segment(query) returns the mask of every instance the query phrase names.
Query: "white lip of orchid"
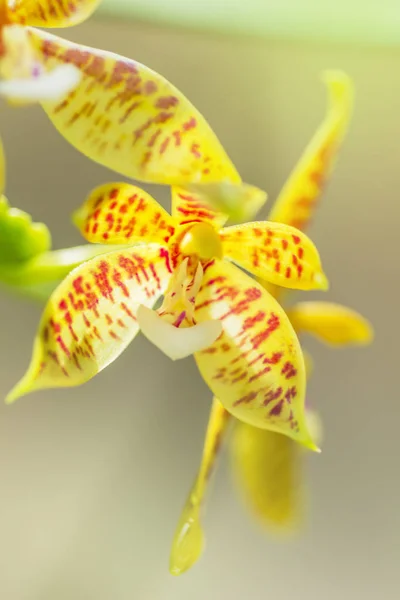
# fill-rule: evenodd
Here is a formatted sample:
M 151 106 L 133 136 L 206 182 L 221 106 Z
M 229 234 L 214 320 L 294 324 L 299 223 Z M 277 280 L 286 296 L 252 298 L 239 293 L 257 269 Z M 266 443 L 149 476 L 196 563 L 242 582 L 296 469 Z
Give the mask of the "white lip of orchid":
M 152 343 L 173 360 L 181 359 L 210 346 L 219 336 L 222 332 L 222 324 L 217 320 L 210 320 L 196 324 L 194 317 L 195 298 L 200 288 L 203 276 L 203 269 L 199 261 L 194 277 L 189 278 L 187 272 L 188 260 L 186 257 L 176 271 L 169 290 L 165 296 L 163 304 L 158 311 L 154 311 L 142 305 L 138 308 L 137 315 L 138 323 L 142 332 Z M 180 326 L 186 322 L 187 326 Z
M 81 75 L 80 71 L 73 65 L 68 64 L 59 66 L 49 73 L 44 73 L 27 78 L 4 80 L 0 82 L 0 94 L 12 100 L 31 102 L 52 101 L 56 102 L 60 100 L 76 87 L 80 81 Z
M 147 339 L 151 342 L 172 360 L 176 360 L 184 358 L 194 353 L 205 349 L 211 345 L 219 336 L 222 332 L 222 324 L 216 320 L 210 320 L 188 327 L 176 327 L 164 319 L 154 311 L 143 305 L 140 305 L 137 311 L 137 318 L 140 329 Z

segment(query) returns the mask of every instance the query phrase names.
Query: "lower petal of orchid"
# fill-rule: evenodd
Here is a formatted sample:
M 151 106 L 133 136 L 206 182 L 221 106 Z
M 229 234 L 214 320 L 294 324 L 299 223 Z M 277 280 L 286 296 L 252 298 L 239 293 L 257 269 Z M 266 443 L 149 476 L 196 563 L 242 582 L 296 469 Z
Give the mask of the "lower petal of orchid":
M 307 333 L 330 345 L 339 347 L 349 345 L 366 345 L 372 342 L 373 336 L 373 330 L 371 324 L 363 317 L 355 311 L 342 305 L 326 302 L 310 302 L 299 303 L 287 311 L 289 317 L 295 330 L 299 333 Z
M 328 285 L 327 279 L 322 270 L 320 258 L 316 247 L 307 236 L 294 228 L 284 224 L 261 221 L 224 228 L 220 233 L 224 255 L 257 277 L 282 287 L 307 290 L 314 289 L 327 289 Z
M 304 489 L 302 457 L 302 449 L 286 436 L 270 431 L 263 430 L 236 421 L 230 445 L 233 473 L 239 489 L 245 501 L 257 519 L 264 525 L 278 533 L 292 532 L 298 529 L 304 512 Z
M 170 558 L 170 572 L 174 575 L 179 575 L 188 570 L 200 558 L 204 545 L 204 535 L 200 520 L 201 512 L 212 473 L 215 469 L 215 465 L 229 421 L 230 415 L 216 398 L 214 398 L 210 414 L 200 468 L 181 515 L 175 533 Z
M 215 260 L 206 266 L 201 289 L 197 295 L 195 317 L 198 323 L 212 319 L 221 320 L 223 333 L 213 345 L 195 355 L 199 369 L 205 381 L 227 410 L 237 418 L 254 426 L 282 433 L 316 450 L 306 426 L 304 408 L 306 378 L 302 352 L 296 335 L 283 309 L 259 284 L 235 266 L 227 262 Z
M 9 403 L 22 396 L 38 389 L 75 386 L 86 382 L 116 359 L 132 340 L 139 330 L 136 314 L 139 305 L 152 306 L 165 291 L 171 276 L 169 264 L 159 246 L 149 245 L 138 248 L 104 254 L 80 265 L 68 275 L 52 295 L 44 311 L 34 345 L 33 356 L 27 373 L 5 399 Z
M 137 312 L 137 317 L 139 326 L 145 337 L 170 358 L 174 360 L 182 359 L 208 347 L 219 337 L 222 331 L 222 326 L 220 322 L 216 320 L 211 320 L 207 321 L 187 327 L 183 326 L 175 326 L 167 321 L 155 311 L 154 311 L 141 304 Z

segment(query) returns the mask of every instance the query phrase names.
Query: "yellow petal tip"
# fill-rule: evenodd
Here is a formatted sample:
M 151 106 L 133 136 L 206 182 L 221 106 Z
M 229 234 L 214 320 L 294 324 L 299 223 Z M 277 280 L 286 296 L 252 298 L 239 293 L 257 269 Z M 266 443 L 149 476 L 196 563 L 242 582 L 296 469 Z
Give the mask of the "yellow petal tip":
M 327 291 L 329 288 L 329 281 L 325 274 L 322 271 L 315 274 L 314 279 L 315 289 L 318 289 L 323 291 Z
M 188 515 L 184 513 L 184 516 L 178 527 L 173 544 L 170 557 L 170 563 L 169 570 L 172 575 L 178 576 L 190 569 L 195 564 L 202 554 L 204 547 L 204 534 L 199 520 L 198 511 L 195 509 L 194 514 L 190 514 L 186 520 Z

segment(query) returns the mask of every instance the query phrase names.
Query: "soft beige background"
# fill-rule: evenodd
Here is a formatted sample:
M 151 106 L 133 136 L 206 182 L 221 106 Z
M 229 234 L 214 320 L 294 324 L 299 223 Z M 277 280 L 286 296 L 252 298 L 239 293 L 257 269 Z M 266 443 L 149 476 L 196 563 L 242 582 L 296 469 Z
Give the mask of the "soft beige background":
M 209 119 L 246 180 L 267 189 L 272 200 L 320 120 L 325 106 L 325 92 L 317 77 L 324 67 L 341 67 L 354 77 L 357 90 L 356 113 L 342 157 L 311 234 L 320 250 L 333 287 L 325 297 L 349 304 L 367 315 L 376 326 L 376 341 L 372 349 L 335 352 L 317 346 L 317 370 L 310 386 L 310 400 L 321 408 L 327 434 L 321 456 L 310 456 L 309 467 L 312 486 L 312 512 L 303 536 L 292 542 L 275 541 L 256 528 L 234 494 L 225 464 L 217 476 L 206 519 L 208 546 L 203 559 L 192 571 L 177 580 L 168 574 L 169 547 L 178 514 L 197 465 L 211 397 L 191 361 L 173 364 L 140 338 L 118 361 L 90 383 L 76 390 L 39 393 L 0 410 L 0 597 L 5 600 L 179 600 L 266 598 L 277 600 L 393 600 L 399 597 L 399 427 L 400 423 L 398 325 L 399 283 L 400 51 L 375 48 L 254 41 L 194 35 L 114 21 L 109 23 L 93 21 L 65 34 L 71 38 L 131 56 L 162 72 L 187 94 Z M 85 159 L 58 135 L 39 108 L 15 109 L 0 105 L 0 126 L 8 156 L 8 195 L 11 201 L 49 223 L 58 247 L 79 242 L 68 216 L 92 187 L 116 177 Z M 1 293 L 1 352 L 0 397 L 4 395 L 26 368 L 40 307 Z

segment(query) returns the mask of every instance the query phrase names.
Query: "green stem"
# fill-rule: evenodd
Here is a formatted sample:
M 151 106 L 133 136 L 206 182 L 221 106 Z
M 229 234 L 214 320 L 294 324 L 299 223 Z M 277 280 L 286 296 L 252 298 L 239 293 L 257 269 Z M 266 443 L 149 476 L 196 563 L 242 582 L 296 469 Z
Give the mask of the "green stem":
M 0 265 L 0 281 L 8 287 L 13 288 L 18 294 L 41 300 L 47 299 L 49 295 L 56 285 L 72 270 L 82 263 L 100 255 L 124 247 L 120 246 L 110 246 L 102 245 L 89 244 L 81 246 L 46 252 L 28 261 L 21 264 L 14 264 Z

